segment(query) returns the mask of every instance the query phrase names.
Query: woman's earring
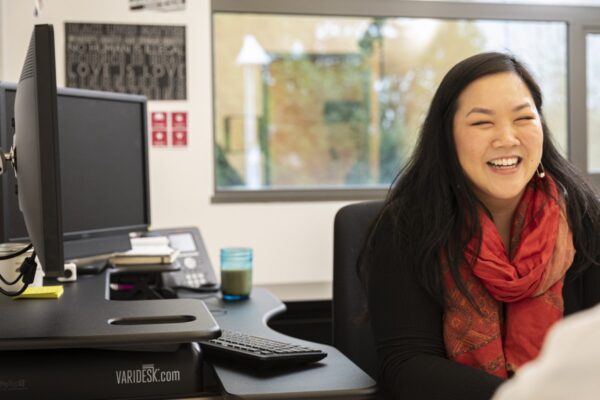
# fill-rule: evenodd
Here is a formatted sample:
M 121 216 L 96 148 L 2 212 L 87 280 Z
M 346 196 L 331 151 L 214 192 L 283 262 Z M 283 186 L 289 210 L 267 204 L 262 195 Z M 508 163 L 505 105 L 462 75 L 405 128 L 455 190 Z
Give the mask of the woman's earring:
M 536 168 L 536 173 L 539 178 L 544 178 L 545 176 L 545 170 L 542 163 L 540 161 L 540 163 L 537 169 Z

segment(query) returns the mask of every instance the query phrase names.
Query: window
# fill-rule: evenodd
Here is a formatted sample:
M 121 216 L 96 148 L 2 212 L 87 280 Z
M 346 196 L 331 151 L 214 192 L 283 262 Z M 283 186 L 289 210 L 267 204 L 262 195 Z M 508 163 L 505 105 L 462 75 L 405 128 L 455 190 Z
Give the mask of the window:
M 470 55 L 485 51 L 502 51 L 514 54 L 528 65 L 542 87 L 546 120 L 560 149 L 568 154 L 567 90 L 568 86 L 567 53 L 568 23 L 564 21 L 495 19 L 469 16 L 452 18 L 343 16 L 217 11 L 213 11 L 213 48 L 215 171 L 216 198 L 223 195 L 241 196 L 245 193 L 263 193 L 256 200 L 270 199 L 269 194 L 287 192 L 297 199 L 304 198 L 303 194 L 342 191 L 347 198 L 353 198 L 352 193 L 371 190 L 379 196 L 385 192 L 411 153 L 432 96 L 441 79 L 451 66 Z
M 587 34 L 586 41 L 586 46 L 587 64 L 586 68 L 587 76 L 587 124 L 588 142 L 587 165 L 589 173 L 600 173 L 600 136 L 598 133 L 600 130 L 600 33 Z

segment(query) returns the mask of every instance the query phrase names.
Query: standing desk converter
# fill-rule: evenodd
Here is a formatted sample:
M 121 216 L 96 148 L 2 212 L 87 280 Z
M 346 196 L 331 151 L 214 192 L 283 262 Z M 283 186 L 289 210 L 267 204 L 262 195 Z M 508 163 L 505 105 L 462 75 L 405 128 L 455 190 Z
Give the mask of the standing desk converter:
M 280 371 L 255 372 L 226 365 L 213 364 L 224 398 L 247 399 L 297 399 L 301 398 L 330 399 L 363 399 L 376 398 L 376 382 L 334 347 L 293 338 L 279 333 L 267 327 L 267 321 L 285 310 L 285 305 L 264 288 L 254 288 L 249 300 L 237 302 L 224 302 L 218 295 L 204 300 L 204 304 L 191 298 L 202 296 L 190 294 L 189 299 L 166 301 L 159 300 L 109 301 L 107 291 L 108 273 L 92 277 L 84 277 L 77 282 L 66 285 L 63 297 L 57 301 L 13 300 L 6 298 L 0 299 L 0 309 L 5 319 L 19 322 L 15 325 L 3 324 L 0 331 L 4 340 L 1 350 L 17 347 L 31 349 L 77 347 L 100 347 L 117 343 L 122 346 L 142 342 L 171 343 L 180 341 L 183 336 L 198 335 L 198 328 L 208 338 L 215 336 L 218 330 L 215 319 L 220 328 L 307 346 L 324 350 L 329 355 L 319 362 Z M 116 332 L 105 324 L 108 318 L 119 316 L 123 317 L 179 315 L 184 310 L 199 318 L 190 325 L 184 323 L 165 337 L 164 325 L 160 328 L 118 325 Z

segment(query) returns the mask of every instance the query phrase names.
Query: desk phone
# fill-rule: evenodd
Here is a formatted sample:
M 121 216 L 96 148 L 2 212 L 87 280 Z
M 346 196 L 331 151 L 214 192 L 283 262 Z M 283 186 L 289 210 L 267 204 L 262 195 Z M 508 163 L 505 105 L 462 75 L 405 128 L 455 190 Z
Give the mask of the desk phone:
M 152 231 L 151 234 L 153 234 L 167 237 L 170 246 L 179 251 L 179 256 L 174 262 L 174 266 L 178 269 L 175 271 L 162 273 L 163 284 L 174 289 L 186 289 L 194 291 L 211 292 L 219 289 L 214 271 L 198 228 L 194 227 L 186 227 L 184 228 L 164 229 Z

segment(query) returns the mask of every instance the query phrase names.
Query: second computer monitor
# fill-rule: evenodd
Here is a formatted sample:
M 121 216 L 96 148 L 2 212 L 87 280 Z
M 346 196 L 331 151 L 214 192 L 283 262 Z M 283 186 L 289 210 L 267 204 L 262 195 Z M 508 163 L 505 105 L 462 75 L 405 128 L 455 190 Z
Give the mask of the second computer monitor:
M 65 259 L 72 259 L 123 250 L 129 247 L 128 231 L 146 230 L 150 222 L 147 143 L 146 134 L 146 99 L 142 96 L 74 89 L 58 89 L 58 107 L 60 144 L 63 222 L 65 241 Z M 27 240 L 27 232 L 18 208 L 14 176 L 10 175 L 2 184 L 2 210 L 3 218 L 0 235 L 1 242 Z M 0 144 L 8 149 L 12 143 L 12 111 L 14 107 L 15 85 L 1 83 L 0 88 Z

